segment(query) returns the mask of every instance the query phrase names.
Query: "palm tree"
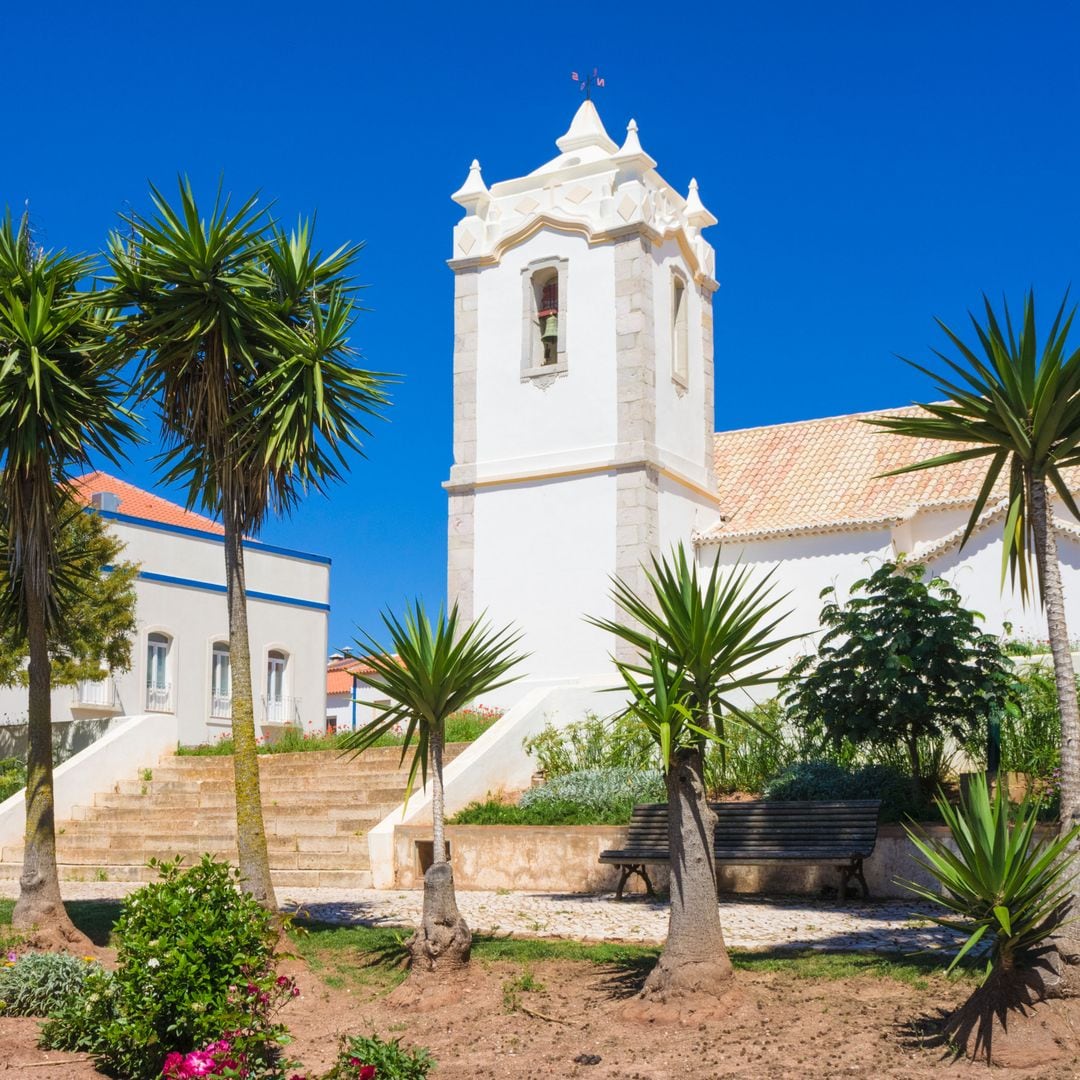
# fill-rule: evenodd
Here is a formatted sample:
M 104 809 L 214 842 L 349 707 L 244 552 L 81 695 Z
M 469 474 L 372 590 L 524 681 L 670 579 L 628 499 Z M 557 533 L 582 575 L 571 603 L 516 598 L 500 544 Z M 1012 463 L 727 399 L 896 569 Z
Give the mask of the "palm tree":
M 403 620 L 387 611 L 382 616 L 390 641 L 385 649 L 367 633 L 356 643 L 368 654 L 365 661 L 373 672 L 356 676 L 388 697 L 391 703 L 375 720 L 343 739 L 343 748 L 358 754 L 403 723 L 402 762 L 413 751 L 406 789 L 407 801 L 419 774 L 425 787 L 429 768 L 432 776 L 433 859 L 425 874 L 422 920 L 409 944 L 411 979 L 450 973 L 468 964 L 472 934 L 457 908 L 452 871 L 446 852 L 443 763 L 446 718 L 480 697 L 519 678 L 508 673 L 526 657 L 513 651 L 521 635 L 509 626 L 496 630 L 480 619 L 460 627 L 456 603 L 447 616 L 442 609 L 433 625 L 419 599 L 406 608 Z
M 25 214 L 16 228 L 9 212 L 0 224 L 0 497 L 7 535 L 6 568 L 11 589 L 2 597 L 4 619 L 18 622 L 27 642 L 29 658 L 28 746 L 24 861 L 12 924 L 20 929 L 33 926 L 63 945 L 87 942 L 68 920 L 60 895 L 55 847 L 49 641 L 63 617 L 58 536 L 65 514 L 65 479 L 70 468 L 85 466 L 92 453 L 116 462 L 122 443 L 135 436 L 130 415 L 119 403 L 125 389 L 116 372 L 123 357 L 110 348 L 118 314 L 101 306 L 101 295 L 82 287 L 95 268 L 89 257 L 42 251 L 33 241 Z
M 142 351 L 138 380 L 140 395 L 158 402 L 166 448 L 162 458 L 166 481 L 186 484 L 189 502 L 223 519 L 232 680 L 232 722 L 239 864 L 245 887 L 267 907 L 277 908 L 269 867 L 259 788 L 243 540 L 257 535 L 271 512 L 289 512 L 308 489 L 323 490 L 345 470 L 345 450 L 359 451 L 366 417 L 378 415 L 387 402 L 384 376 L 359 368 L 348 338 L 357 311 L 352 273 L 361 247 L 345 246 L 325 257 L 312 247 L 312 227 L 303 220 L 294 232 L 286 235 L 252 196 L 234 212 L 220 190 L 208 218 L 202 218 L 190 182 L 183 180 L 177 209 L 152 187 L 153 216 L 130 215 L 128 236 L 113 235 L 109 246 L 110 282 L 117 302 L 132 310 L 124 325 L 127 342 Z
M 755 582 L 747 569 L 737 565 L 722 575 L 716 562 L 704 582 L 681 544 L 669 558 L 655 559 L 645 573 L 653 595 L 641 597 L 625 582 L 613 578 L 613 598 L 626 617 L 625 621 L 590 617 L 588 621 L 631 644 L 641 654 L 639 663 L 618 665 L 632 697 L 629 710 L 661 744 L 669 807 L 669 847 L 671 866 L 671 901 L 668 937 L 661 955 L 641 994 L 647 1005 L 724 994 L 732 973 L 719 919 L 713 841 L 717 817 L 708 803 L 704 777 L 704 751 L 708 738 L 723 740 L 725 713 L 750 722 L 743 708 L 745 692 L 774 681 L 774 669 L 760 668 L 770 655 L 795 638 L 772 636 L 784 616 L 775 614 L 784 597 L 772 597 L 771 574 Z
M 1080 822 L 1080 714 L 1066 618 L 1052 506 L 1054 494 L 1074 517 L 1080 519 L 1080 512 L 1061 470 L 1080 463 L 1080 350 L 1067 351 L 1067 339 L 1075 313 L 1063 300 L 1040 350 L 1038 343 L 1033 292 L 1027 293 L 1019 335 L 1015 334 L 1007 303 L 1003 303 L 1001 320 L 984 296 L 985 323 L 969 314 L 978 343 L 969 347 L 942 320 L 936 320 L 959 355 L 959 360 L 933 350 L 951 372 L 943 376 L 917 364 L 912 365 L 932 378 L 943 401 L 920 404 L 921 415 L 873 418 L 867 422 L 901 435 L 954 444 L 947 452 L 894 471 L 893 475 L 983 458 L 988 466 L 961 542 L 962 547 L 977 527 L 990 500 L 1004 487 L 1004 554 L 1002 585 L 1007 573 L 1026 603 L 1031 595 L 1030 560 L 1034 554 L 1039 598 L 1045 610 L 1061 719 L 1061 828 L 1064 834 Z M 1071 951 L 1080 958 L 1080 934 L 1074 921 L 1064 932 L 1074 938 Z

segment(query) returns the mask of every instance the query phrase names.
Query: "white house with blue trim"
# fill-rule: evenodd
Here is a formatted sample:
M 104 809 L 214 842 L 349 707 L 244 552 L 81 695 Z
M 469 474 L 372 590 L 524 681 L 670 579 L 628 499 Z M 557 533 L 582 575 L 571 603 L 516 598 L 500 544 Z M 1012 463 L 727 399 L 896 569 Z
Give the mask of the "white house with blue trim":
M 55 690 L 53 697 L 53 721 L 145 714 L 174 718 L 181 744 L 211 742 L 230 732 L 232 672 L 230 661 L 222 528 L 218 523 L 107 474 L 95 471 L 75 480 L 78 496 L 109 522 L 110 529 L 124 545 L 124 558 L 140 565 L 136 584 L 138 628 L 131 671 L 110 673 L 99 682 Z M 250 540 L 245 546 L 249 626 L 257 733 L 271 738 L 288 724 L 319 732 L 325 727 L 330 558 Z M 26 689 L 0 689 L 0 719 L 14 724 L 26 718 Z

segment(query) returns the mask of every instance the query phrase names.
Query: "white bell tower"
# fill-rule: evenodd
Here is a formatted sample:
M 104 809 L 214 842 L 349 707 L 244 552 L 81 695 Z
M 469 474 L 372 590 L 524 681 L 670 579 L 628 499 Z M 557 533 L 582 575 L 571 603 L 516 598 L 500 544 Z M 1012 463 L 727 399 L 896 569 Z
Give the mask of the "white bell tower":
M 715 521 L 712 295 L 716 288 L 713 251 L 701 231 L 717 222 L 699 199 L 696 180 L 683 197 L 660 176 L 631 119 L 621 148 L 609 137 L 592 102 L 586 99 L 557 143 L 559 155 L 525 176 L 486 186 L 475 160 L 464 184 L 452 197 L 466 212 L 454 230 L 451 266 L 455 274 L 454 461 L 449 480 L 448 596 L 470 618 L 485 612 L 497 626 L 512 621 L 524 631 L 529 683 L 573 680 L 611 673 L 612 639 L 584 623 L 584 615 L 613 616 L 610 577 L 641 584 L 640 563 Z

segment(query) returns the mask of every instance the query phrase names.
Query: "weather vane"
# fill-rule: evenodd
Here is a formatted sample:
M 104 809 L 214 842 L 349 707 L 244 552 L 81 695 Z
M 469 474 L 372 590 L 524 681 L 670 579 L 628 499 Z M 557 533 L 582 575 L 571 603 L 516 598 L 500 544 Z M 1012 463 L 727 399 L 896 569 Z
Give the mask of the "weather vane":
M 581 77 L 577 71 L 571 71 L 571 78 L 577 83 L 579 83 L 579 90 L 584 92 L 587 100 L 591 100 L 591 91 L 593 87 L 601 88 L 605 86 L 605 82 L 604 78 L 599 76 L 597 68 L 594 68 L 592 73 Z

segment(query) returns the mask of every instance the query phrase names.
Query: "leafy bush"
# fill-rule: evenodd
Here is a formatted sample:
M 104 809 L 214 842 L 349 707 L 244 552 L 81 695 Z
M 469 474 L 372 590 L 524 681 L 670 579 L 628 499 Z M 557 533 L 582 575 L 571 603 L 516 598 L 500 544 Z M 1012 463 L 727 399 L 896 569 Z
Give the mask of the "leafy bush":
M 589 713 L 584 720 L 574 722 L 558 729 L 549 722 L 539 734 L 523 741 L 523 748 L 536 760 L 538 768 L 548 781 L 572 773 L 598 769 L 619 768 L 641 771 L 659 768 L 659 751 L 649 733 L 633 720 L 623 716 L 612 719 L 604 719 Z
M 114 973 L 92 972 L 87 976 L 82 997 L 66 1005 L 43 1027 L 42 1040 L 46 1047 L 82 1051 L 93 1056 L 100 1069 L 135 1080 L 160 1076 L 165 1054 L 198 1051 L 226 1036 L 235 1055 L 242 1055 L 249 1068 L 271 1074 L 283 1028 L 272 1021 L 283 987 L 274 980 L 271 963 L 276 934 L 270 913 L 237 887 L 239 872 L 205 855 L 199 864 L 185 871 L 178 860 L 156 865 L 162 878 L 127 897 L 114 930 L 118 945 L 118 967 Z
M 773 800 L 820 800 L 824 801 L 881 798 L 881 821 L 898 821 L 907 816 L 922 817 L 928 809 L 914 796 L 910 776 L 891 766 L 874 764 L 845 768 L 829 760 L 813 760 L 794 763 L 764 789 L 765 798 Z
M 384 1041 L 374 1034 L 368 1037 L 354 1036 L 344 1041 L 337 1060 L 329 1072 L 324 1075 L 323 1080 L 424 1080 L 436 1063 L 426 1049 L 417 1047 L 410 1050 L 402 1048 L 399 1039 Z
M 848 600 L 841 603 L 834 588 L 823 589 L 820 622 L 825 629 L 815 654 L 795 662 L 784 684 L 789 708 L 804 722 L 821 726 L 830 742 L 883 747 L 902 746 L 908 753 L 910 773 L 931 784 L 922 762 L 924 740 L 965 742 L 1008 699 L 1012 667 L 996 638 L 979 630 L 977 614 L 961 606 L 959 593 L 940 577 L 923 583 L 924 566 L 886 562 L 868 578 L 852 583 Z
M 88 976 L 93 972 L 101 973 L 102 969 L 91 958 L 81 959 L 63 953 L 28 953 L 0 968 L 0 1014 L 7 1016 L 48 1016 L 82 993 Z
M 26 768 L 23 762 L 15 758 L 0 759 L 0 803 L 25 787 L 26 782 Z

